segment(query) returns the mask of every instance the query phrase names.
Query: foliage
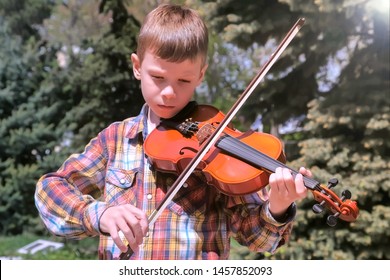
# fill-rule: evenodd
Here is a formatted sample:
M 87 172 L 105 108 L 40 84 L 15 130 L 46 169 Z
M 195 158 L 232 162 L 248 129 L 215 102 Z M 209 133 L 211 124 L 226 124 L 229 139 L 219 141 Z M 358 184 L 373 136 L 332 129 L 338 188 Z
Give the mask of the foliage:
M 40 105 L 33 101 L 39 96 L 33 94 L 39 91 L 40 85 L 45 78 L 53 53 L 49 51 L 45 56 L 38 50 L 44 46 L 35 40 L 35 33 L 22 45 L 23 39 L 17 35 L 13 35 L 7 21 L 0 17 L 2 22 L 0 30 L 0 52 L 0 176 L 0 233 L 19 233 L 28 228 L 30 218 L 36 216 L 33 198 L 33 192 L 39 170 L 35 153 L 38 150 L 46 150 L 48 141 L 57 138 L 52 130 L 53 126 L 46 122 L 39 122 L 41 114 L 37 112 Z M 34 18 L 39 17 L 35 14 Z
M 360 215 L 357 221 L 351 224 L 340 221 L 336 228 L 329 228 L 325 223 L 325 218 L 314 215 L 311 210 L 311 198 L 301 202 L 295 230 L 289 245 L 283 248 L 274 256 L 265 255 L 257 258 L 296 259 L 389 259 L 389 186 L 390 182 L 389 147 L 389 100 L 388 96 L 389 82 L 389 19 L 388 10 L 374 9 L 380 2 L 368 1 L 359 2 L 343 1 L 307 1 L 295 0 L 273 1 L 227 1 L 207 2 L 208 17 L 222 38 L 246 48 L 254 41 L 264 45 L 281 36 L 281 32 L 299 17 L 305 17 L 306 23 L 264 83 L 243 111 L 245 118 L 254 119 L 253 114 L 260 111 L 265 122 L 281 124 L 301 114 L 307 115 L 303 130 L 299 134 L 300 158 L 290 163 L 292 167 L 310 166 L 319 182 L 326 182 L 332 177 L 336 177 L 341 181 L 336 191 L 339 195 L 344 187 L 350 189 L 360 209 Z
M 42 20 L 50 15 L 54 2 L 53 0 L 20 0 L 16 1 L 12 0 L 0 0 L 0 18 L 7 18 L 7 24 L 12 34 L 17 35 L 24 41 L 29 40 L 32 36 L 38 39 L 39 35 L 37 26 L 41 24 Z
M 105 15 L 101 17 L 102 22 L 109 18 L 110 24 L 101 34 L 92 33 L 90 37 L 85 37 L 74 45 L 74 40 L 65 41 L 63 35 L 56 40 L 56 32 L 44 32 L 45 28 L 49 29 L 57 23 L 54 15 L 38 28 L 41 35 L 40 40 L 36 40 L 36 32 L 24 43 L 20 36 L 9 27 L 8 22 L 13 14 L 0 19 L 6 23 L 1 25 L 1 42 L 0 57 L 5 58 L 0 61 L 0 177 L 0 232 L 4 234 L 19 234 L 27 230 L 34 231 L 43 231 L 37 224 L 37 212 L 34 205 L 33 197 L 36 182 L 42 174 L 56 170 L 70 153 L 80 151 L 90 139 L 109 123 L 138 113 L 143 102 L 138 83 L 133 77 L 129 60 L 130 53 L 135 49 L 135 36 L 139 26 L 138 22 L 127 13 L 126 9 L 121 1 L 105 1 L 101 4 L 95 1 L 93 7 Z M 88 9 L 74 9 L 81 2 L 70 1 L 60 9 L 57 6 L 56 13 L 68 13 L 74 15 L 74 19 L 83 18 L 83 13 L 90 15 Z M 44 9 L 40 13 L 41 23 L 46 17 L 48 12 Z M 0 14 L 8 15 L 3 9 Z M 44 37 L 43 33 L 51 36 Z
M 366 22 L 362 19 L 356 28 L 360 31 L 360 35 L 351 34 L 356 45 L 350 52 L 349 62 L 340 75 L 340 82 L 329 91 L 324 99 L 316 99 L 309 103 L 308 121 L 305 128 L 309 133 L 308 139 L 300 143 L 302 157 L 300 161 L 305 162 L 320 169 L 319 178 L 323 180 L 331 174 L 336 174 L 341 181 L 341 187 L 350 189 L 360 208 L 360 216 L 357 222 L 350 225 L 343 224 L 334 230 L 310 226 L 314 219 L 307 217 L 303 228 L 312 227 L 311 233 L 297 229 L 296 234 L 301 242 L 306 239 L 314 243 L 324 244 L 324 252 L 318 256 L 324 258 L 389 259 L 390 236 L 389 225 L 390 209 L 389 205 L 390 189 L 390 144 L 387 140 L 390 136 L 390 102 L 388 95 L 390 69 L 389 60 L 389 23 L 388 14 L 372 10 L 368 10 Z M 355 16 L 363 13 L 363 9 L 367 6 L 357 6 Z
M 249 99 L 240 113 L 240 119 L 245 122 L 255 119 L 258 114 L 262 115 L 263 122 L 268 131 L 294 117 L 299 116 L 307 111 L 305 105 L 313 96 L 311 89 L 316 87 L 315 67 L 307 67 L 307 65 L 324 63 L 326 55 L 321 53 L 309 52 L 307 46 L 317 44 L 316 38 L 309 27 L 297 36 L 272 68 L 270 72 L 260 84 Z M 265 63 L 295 21 L 302 15 L 298 12 L 291 12 L 287 4 L 276 1 L 230 1 L 205 1 L 204 9 L 208 11 L 206 16 L 212 30 L 224 41 L 230 42 L 249 51 L 250 63 L 253 70 L 246 75 L 239 77 L 245 82 L 239 87 L 232 88 L 231 93 L 234 98 L 241 94 L 250 81 Z M 240 59 L 237 64 L 239 68 L 248 63 L 248 59 Z M 304 79 L 306 87 L 302 88 L 297 81 Z M 309 57 L 314 59 L 314 55 L 318 56 L 315 61 L 310 61 Z M 219 67 L 234 67 L 222 65 Z

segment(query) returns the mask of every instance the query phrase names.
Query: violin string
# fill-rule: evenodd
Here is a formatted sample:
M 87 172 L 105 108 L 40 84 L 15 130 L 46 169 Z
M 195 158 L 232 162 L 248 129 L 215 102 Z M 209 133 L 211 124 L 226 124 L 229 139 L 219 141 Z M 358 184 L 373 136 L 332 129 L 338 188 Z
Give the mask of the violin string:
M 257 168 L 271 172 L 275 172 L 277 167 L 281 167 L 289 169 L 294 177 L 299 173 L 295 170 L 291 168 L 279 161 L 259 151 L 236 138 L 232 137 L 228 135 L 224 135 L 217 143 L 216 146 L 222 150 L 243 161 Z M 306 187 L 310 189 L 318 189 L 321 185 L 315 180 L 304 176 L 303 179 Z
M 268 171 L 273 172 L 275 171 L 277 167 L 281 166 L 278 162 L 278 164 L 270 160 L 265 154 L 261 153 L 257 153 L 258 151 L 253 149 L 253 148 L 233 137 L 229 136 L 226 137 L 227 143 L 226 150 L 232 154 L 237 156 L 241 159 L 247 161 L 256 166 L 254 167 L 265 169 Z M 236 150 L 242 153 L 232 152 Z

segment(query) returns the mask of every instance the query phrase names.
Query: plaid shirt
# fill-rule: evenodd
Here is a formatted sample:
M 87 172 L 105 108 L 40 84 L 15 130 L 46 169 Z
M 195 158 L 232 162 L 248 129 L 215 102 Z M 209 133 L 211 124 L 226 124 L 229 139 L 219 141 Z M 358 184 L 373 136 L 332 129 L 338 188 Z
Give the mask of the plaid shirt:
M 175 180 L 175 176 L 155 172 L 144 155 L 143 141 L 147 135 L 146 116 L 147 106 L 144 107 L 138 116 L 114 123 L 100 133 L 86 147 L 83 153 L 71 155 L 57 172 L 44 175 L 38 182 L 35 197 L 36 205 L 43 220 L 49 231 L 58 236 L 77 239 L 100 235 L 99 259 L 117 259 L 121 252 L 110 237 L 103 234 L 99 229 L 99 218 L 108 206 L 130 203 L 143 210 L 149 216 L 165 195 L 169 187 Z M 267 251 L 272 253 L 287 241 L 289 237 L 295 212 L 291 213 L 286 223 L 280 223 L 274 220 L 268 209 L 266 190 L 254 194 L 237 197 L 226 196 L 204 182 L 201 176 L 190 176 L 191 183 L 188 187 L 180 189 L 176 195 L 154 224 L 150 226 L 149 232 L 137 253 L 133 254 L 131 259 L 228 259 L 230 249 L 230 238 L 234 237 L 238 242 L 252 250 L 262 252 Z

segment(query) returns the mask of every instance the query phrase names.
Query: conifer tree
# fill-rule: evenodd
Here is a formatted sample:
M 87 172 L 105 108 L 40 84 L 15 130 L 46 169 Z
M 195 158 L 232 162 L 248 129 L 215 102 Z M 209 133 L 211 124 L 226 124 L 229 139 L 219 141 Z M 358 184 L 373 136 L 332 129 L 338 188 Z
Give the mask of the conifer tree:
M 302 212 L 296 232 L 296 240 L 291 244 L 292 256 L 296 258 L 304 258 L 306 253 L 314 258 L 337 259 L 389 259 L 390 237 L 389 229 L 390 213 L 389 199 L 390 181 L 390 128 L 390 118 L 389 77 L 390 73 L 389 56 L 389 11 L 379 10 L 364 5 L 355 7 L 356 32 L 349 35 L 353 44 L 348 54 L 349 60 L 339 78 L 339 82 L 321 99 L 315 99 L 309 103 L 308 121 L 305 127 L 309 134 L 308 139 L 300 143 L 302 156 L 298 161 L 309 163 L 322 181 L 333 176 L 340 178 L 339 194 L 344 188 L 352 191 L 353 199 L 357 201 L 360 209 L 360 215 L 357 221 L 351 224 L 340 223 L 334 228 L 321 227 L 310 212 Z M 305 254 L 294 249 L 296 245 L 304 249 Z M 365 14 L 367 18 L 359 18 L 358 14 Z
M 37 158 L 37 151 L 43 149 L 47 141 L 55 137 L 51 131 L 53 127 L 39 121 L 39 114 L 36 113 L 40 105 L 34 101 L 37 97 L 36 92 L 40 89 L 40 84 L 45 78 L 50 62 L 50 52 L 43 53 L 44 44 L 38 40 L 36 29 L 24 29 L 31 19 L 31 26 L 40 22 L 47 16 L 50 4 L 43 9 L 32 9 L 28 11 L 22 10 L 23 17 L 17 13 L 15 7 L 34 6 L 40 1 L 0 1 L 0 112 L 0 233 L 19 233 L 28 228 L 36 216 L 33 198 L 38 167 Z M 31 31 L 28 36 L 27 30 Z
M 79 55 L 71 54 L 68 70 L 68 82 L 69 94 L 75 101 L 59 125 L 71 131 L 74 135 L 72 147 L 81 148 L 102 129 L 112 122 L 122 120 L 130 116 L 137 115 L 141 108 L 143 101 L 138 82 L 134 77 L 131 69 L 130 56 L 136 47 L 136 36 L 139 30 L 139 22 L 131 15 L 127 11 L 124 1 L 102 1 L 99 8 L 101 13 L 109 15 L 111 23 L 109 29 L 98 37 L 85 37 L 79 49 L 84 50 L 84 54 Z
M 0 61 L 0 125 L 0 144 L 1 150 L 0 175 L 0 232 L 4 234 L 17 234 L 27 230 L 42 231 L 43 227 L 38 218 L 33 199 L 36 182 L 43 174 L 57 170 L 66 157 L 75 152 L 80 152 L 90 139 L 111 122 L 121 120 L 139 112 L 143 103 L 138 83 L 133 77 L 129 60 L 131 52 L 135 50 L 135 40 L 139 24 L 127 11 L 122 1 L 94 1 L 97 14 L 102 13 L 110 20 L 109 28 L 105 28 L 70 44 L 55 36 L 49 37 L 48 27 L 55 16 L 42 21 L 48 16 L 46 12 L 42 15 L 40 23 L 36 20 L 29 22 L 37 28 L 30 38 L 18 36 L 16 31 L 3 28 L 0 34 L 1 42 L 0 57 L 5 58 Z M 84 9 L 74 9 L 74 5 L 85 4 L 85 1 L 69 1 L 58 5 L 52 13 L 59 13 L 73 9 L 82 18 Z M 13 14 L 1 9 L 1 14 L 20 16 L 15 9 Z M 75 28 L 68 28 L 68 32 L 80 32 Z M 8 22 L 8 17 L 4 17 L 4 21 Z M 10 7 L 3 4 L 3 8 Z

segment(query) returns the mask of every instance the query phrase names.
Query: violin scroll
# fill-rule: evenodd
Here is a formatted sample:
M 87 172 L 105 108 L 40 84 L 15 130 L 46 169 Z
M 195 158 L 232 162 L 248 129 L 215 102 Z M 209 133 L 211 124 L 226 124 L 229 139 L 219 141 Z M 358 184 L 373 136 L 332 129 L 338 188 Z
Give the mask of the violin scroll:
M 321 185 L 320 190 L 316 189 L 312 191 L 314 198 L 318 203 L 314 205 L 312 209 L 314 213 L 318 214 L 322 213 L 325 207 L 329 209 L 333 213 L 327 217 L 327 225 L 334 227 L 337 223 L 338 219 L 340 219 L 349 222 L 353 222 L 357 219 L 359 212 L 356 201 L 349 200 L 352 196 L 350 190 L 344 190 L 341 197 L 337 197 L 339 196 L 330 189 L 334 187 L 339 183 L 337 179 L 334 178 L 329 180 L 328 185 L 326 186 Z

